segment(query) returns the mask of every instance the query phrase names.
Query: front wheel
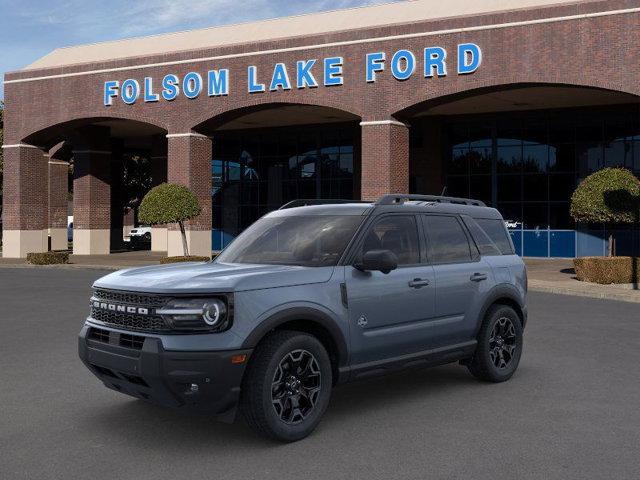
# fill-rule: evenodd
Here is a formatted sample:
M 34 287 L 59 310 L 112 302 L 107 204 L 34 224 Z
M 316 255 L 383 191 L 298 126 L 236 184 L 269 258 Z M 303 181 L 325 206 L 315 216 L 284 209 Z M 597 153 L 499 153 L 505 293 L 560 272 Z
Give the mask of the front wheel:
M 328 405 L 332 387 L 332 372 L 330 360 L 325 348 L 316 338 L 305 333 L 293 331 L 279 331 L 270 335 L 259 344 L 254 353 L 243 380 L 240 408 L 249 426 L 263 436 L 285 442 L 297 441 L 307 436 L 315 429 Z
M 477 338 L 478 343 L 474 355 L 468 365 L 469 371 L 477 378 L 485 381 L 496 382 L 502 382 L 511 378 L 518 366 L 522 352 L 523 344 L 522 326 L 519 316 L 511 307 L 504 305 L 494 305 L 489 310 L 486 315 Z

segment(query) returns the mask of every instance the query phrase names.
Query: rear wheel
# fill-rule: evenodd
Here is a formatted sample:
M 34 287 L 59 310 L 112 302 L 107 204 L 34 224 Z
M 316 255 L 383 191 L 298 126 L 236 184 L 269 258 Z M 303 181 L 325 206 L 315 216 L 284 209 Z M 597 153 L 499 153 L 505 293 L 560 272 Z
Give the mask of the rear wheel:
M 315 429 L 328 405 L 332 386 L 332 371 L 329 357 L 323 345 L 314 337 L 305 333 L 292 331 L 280 331 L 270 335 L 259 344 L 254 353 L 243 381 L 240 407 L 249 426 L 260 434 L 284 442 L 292 442 L 306 437 Z
M 477 378 L 485 381 L 500 382 L 508 380 L 514 373 L 518 366 L 522 352 L 523 343 L 522 328 L 520 319 L 516 312 L 510 307 L 505 305 L 494 305 L 489 310 L 486 315 L 477 338 L 478 342 L 476 351 L 468 365 L 469 371 Z

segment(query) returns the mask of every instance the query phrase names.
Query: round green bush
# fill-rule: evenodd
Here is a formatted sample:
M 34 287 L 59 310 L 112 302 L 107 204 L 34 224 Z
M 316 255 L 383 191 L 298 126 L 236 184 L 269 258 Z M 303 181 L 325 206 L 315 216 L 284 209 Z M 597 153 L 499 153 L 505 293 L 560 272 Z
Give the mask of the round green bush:
M 582 181 L 571 197 L 571 215 L 575 221 L 589 223 L 632 223 L 636 221 L 640 204 L 640 181 L 629 170 L 622 168 L 606 168 L 592 174 Z
M 146 194 L 141 203 L 139 210 L 139 219 L 141 223 L 152 225 L 159 225 L 173 223 L 180 223 L 198 216 L 201 212 L 201 208 L 194 193 L 184 186 L 175 184 L 169 184 L 165 183 L 157 186 L 152 189 Z

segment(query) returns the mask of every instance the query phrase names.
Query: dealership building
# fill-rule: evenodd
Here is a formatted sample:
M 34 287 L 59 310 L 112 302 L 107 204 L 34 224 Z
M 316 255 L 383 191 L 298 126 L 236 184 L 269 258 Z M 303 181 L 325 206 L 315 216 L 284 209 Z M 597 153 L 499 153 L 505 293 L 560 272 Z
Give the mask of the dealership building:
M 508 223 L 517 252 L 525 256 L 562 257 L 603 254 L 608 233 L 603 225 L 575 225 L 569 214 L 569 197 L 581 179 L 605 166 L 622 166 L 640 172 L 640 7 L 637 0 L 578 1 L 574 0 L 418 0 L 57 49 L 22 70 L 5 74 L 4 188 L 3 193 L 3 257 L 24 257 L 28 253 L 67 248 L 67 202 L 69 161 L 73 166 L 73 249 L 75 254 L 107 254 L 121 241 L 123 227 L 121 197 L 124 155 L 142 155 L 151 161 L 151 185 L 167 182 L 185 185 L 195 193 L 202 207 L 201 215 L 187 224 L 187 234 L 192 254 L 205 254 L 220 249 L 257 218 L 293 199 L 375 199 L 386 193 L 441 194 L 476 198 L 499 209 Z M 183 253 L 176 226 L 154 227 L 151 248 L 174 255 Z M 617 232 L 619 252 L 631 245 L 635 234 L 631 229 Z

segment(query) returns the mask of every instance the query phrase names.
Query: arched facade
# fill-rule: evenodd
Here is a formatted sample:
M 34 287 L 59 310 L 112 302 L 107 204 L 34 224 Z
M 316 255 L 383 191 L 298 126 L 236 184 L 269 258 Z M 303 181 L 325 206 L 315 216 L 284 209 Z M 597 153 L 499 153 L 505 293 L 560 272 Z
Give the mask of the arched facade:
M 33 191 L 32 184 L 44 170 L 37 158 L 63 136 L 58 127 L 84 125 L 89 118 L 93 128 L 78 129 L 95 155 L 106 155 L 105 138 L 112 138 L 116 127 L 99 119 L 121 119 L 123 125 L 152 125 L 166 152 L 166 180 L 189 186 L 199 198 L 204 214 L 189 224 L 188 233 L 193 252 L 206 254 L 215 243 L 216 215 L 234 215 L 215 203 L 215 167 L 212 162 L 220 151 L 220 162 L 243 164 L 228 157 L 223 143 L 277 133 L 278 146 L 262 147 L 277 166 L 263 167 L 258 182 L 285 182 L 284 147 L 297 133 L 322 128 L 329 132 L 354 128 L 352 175 L 357 176 L 351 196 L 371 200 L 387 192 L 429 191 L 446 185 L 445 158 L 420 172 L 418 158 L 441 141 L 441 130 L 461 115 L 491 114 L 495 124 L 497 113 L 489 100 L 516 91 L 539 92 L 533 102 L 513 101 L 507 110 L 521 117 L 523 111 L 585 108 L 600 109 L 606 104 L 633 112 L 640 89 L 633 67 L 640 53 L 640 42 L 635 42 L 640 11 L 635 2 L 628 0 L 529 2 L 529 8 L 468 14 L 454 11 L 448 19 L 426 15 L 428 2 L 420 1 L 397 8 L 413 11 L 400 21 L 388 5 L 362 10 L 361 17 L 345 11 L 343 20 L 354 28 L 346 31 L 327 26 L 326 33 L 313 26 L 313 33 L 210 46 L 203 32 L 202 49 L 152 53 L 144 39 L 103 45 L 99 53 L 111 48 L 119 52 L 110 61 L 96 55 L 92 46 L 62 53 L 29 69 L 6 74 L 5 155 L 5 231 L 11 239 L 2 254 L 9 257 L 43 249 L 43 220 L 30 220 L 30 212 L 46 200 Z M 266 196 L 260 198 L 254 216 L 284 199 L 281 188 L 268 188 Z M 539 88 L 565 88 L 568 94 L 557 97 L 558 106 L 543 101 Z M 170 254 L 180 253 L 177 233 L 169 231 L 166 246 Z M 103 223 L 88 223 L 89 237 L 104 238 Z M 88 199 L 91 220 L 102 216 Z M 320 176 L 314 195 L 326 197 Z M 586 91 L 602 93 L 585 100 L 580 94 Z M 169 39 L 160 36 L 152 41 L 171 45 Z M 64 55 L 85 60 L 65 63 Z M 324 148 L 322 135 L 316 141 L 318 150 Z M 242 201 L 237 208 L 249 209 L 252 204 Z M 309 17 L 310 25 L 325 17 Z M 371 21 L 376 16 L 390 21 Z M 104 246 L 87 252 L 105 251 Z M 290 19 L 291 25 L 304 20 Z

